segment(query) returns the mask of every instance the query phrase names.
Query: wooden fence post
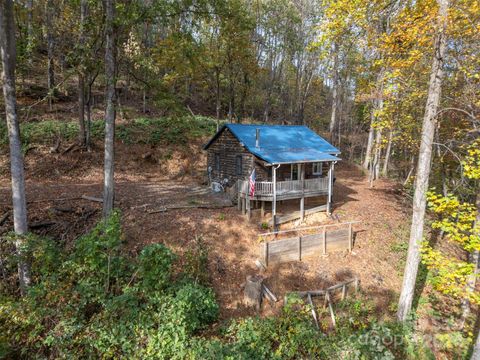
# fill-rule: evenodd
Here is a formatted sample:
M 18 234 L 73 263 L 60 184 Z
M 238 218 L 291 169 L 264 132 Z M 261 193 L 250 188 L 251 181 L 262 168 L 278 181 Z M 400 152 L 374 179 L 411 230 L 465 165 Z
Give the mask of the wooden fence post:
M 326 298 L 328 302 L 328 305 L 332 321 L 334 327 L 336 327 L 336 322 L 334 313 L 329 292 L 326 292 Z
M 317 316 L 313 302 L 311 298 L 311 294 L 309 293 L 308 292 L 307 299 L 312 309 L 312 315 L 314 319 L 317 329 L 319 329 L 319 326 Z
M 346 295 L 346 287 L 345 283 L 342 287 L 342 301 L 345 299 Z

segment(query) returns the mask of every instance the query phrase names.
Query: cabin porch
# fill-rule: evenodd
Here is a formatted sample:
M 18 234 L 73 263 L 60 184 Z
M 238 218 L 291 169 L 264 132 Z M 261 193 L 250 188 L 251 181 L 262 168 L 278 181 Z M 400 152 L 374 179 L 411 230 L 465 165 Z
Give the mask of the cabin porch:
M 298 180 L 280 181 L 276 183 L 276 198 L 279 202 L 281 200 L 298 199 L 302 197 L 308 197 L 324 195 L 328 195 L 329 181 L 328 177 L 321 177 L 312 179 Z M 274 185 L 274 181 L 261 181 L 255 183 L 255 196 L 250 196 L 250 200 L 265 201 L 273 201 Z M 238 186 L 240 198 L 245 198 L 249 192 L 249 180 L 238 180 Z
M 297 178 L 299 179 L 291 180 L 277 181 L 277 172 L 280 164 L 272 165 L 272 176 L 271 181 L 256 181 L 254 194 L 252 197 L 249 193 L 250 188 L 248 179 L 244 180 L 238 180 L 237 185 L 239 207 L 247 213 L 249 219 L 251 215 L 252 202 L 260 202 L 263 215 L 266 202 L 271 202 L 272 216 L 272 224 L 275 229 L 277 225 L 277 202 L 285 200 L 300 199 L 298 216 L 302 221 L 306 213 L 305 206 L 305 198 L 326 196 L 326 204 L 317 208 L 324 210 L 329 214 L 331 210 L 331 206 L 333 190 L 333 175 L 335 162 L 331 161 L 323 163 L 328 166 L 328 172 L 325 176 L 321 176 L 305 179 L 305 169 L 307 165 L 311 165 L 311 163 L 303 163 L 281 164 L 292 167 L 298 167 Z

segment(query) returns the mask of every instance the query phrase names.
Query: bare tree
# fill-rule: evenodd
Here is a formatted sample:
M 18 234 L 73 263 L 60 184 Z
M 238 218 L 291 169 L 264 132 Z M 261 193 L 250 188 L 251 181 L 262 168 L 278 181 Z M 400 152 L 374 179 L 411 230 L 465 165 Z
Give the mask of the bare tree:
M 374 113 L 372 110 L 371 117 L 369 131 L 367 146 L 366 150 L 365 159 L 363 165 L 364 169 L 368 170 L 371 162 L 374 139 L 375 130 L 373 126 L 374 122 Z
M 474 272 L 467 277 L 466 286 L 466 291 L 467 293 L 461 304 L 462 308 L 462 320 L 465 322 L 467 318 L 470 314 L 471 306 L 470 302 L 469 297 L 475 290 L 476 284 L 476 280 L 480 270 L 479 268 L 480 262 L 480 253 L 478 250 L 474 250 L 473 252 L 469 254 L 469 260 L 474 266 Z M 480 226 L 480 192 L 477 190 L 476 200 L 476 204 L 477 212 L 474 227 Z
M 31 67 L 32 64 L 33 41 L 34 40 L 33 27 L 33 0 L 27 0 L 26 4 L 27 12 L 27 46 L 28 62 Z
M 25 192 L 24 162 L 21 147 L 20 132 L 16 109 L 15 71 L 16 61 L 16 54 L 15 31 L 13 5 L 12 0 L 1 0 L 0 19 L 0 34 L 2 66 L 2 78 L 5 103 L 6 118 L 8 130 L 10 153 L 13 214 L 14 220 L 14 230 L 17 235 L 16 245 L 17 253 L 22 256 L 23 246 L 22 236 L 28 232 L 27 214 Z M 18 266 L 18 270 L 21 290 L 23 294 L 26 288 L 30 285 L 30 273 L 28 264 L 21 257 Z
M 420 260 L 420 243 L 423 238 L 423 232 L 426 207 L 426 194 L 428 187 L 432 155 L 432 148 L 436 125 L 436 115 L 440 100 L 446 42 L 445 30 L 446 30 L 449 0 L 437 0 L 439 5 L 439 11 L 437 19 L 437 32 L 434 47 L 434 54 L 429 83 L 429 87 L 422 129 L 420 149 L 418 160 L 413 205 L 412 221 L 407 259 L 404 273 L 402 289 L 400 296 L 397 317 L 401 321 L 405 321 L 412 307 L 417 274 Z
M 391 153 L 393 140 L 394 130 L 390 128 L 387 146 L 385 154 L 385 156 L 382 171 L 382 176 L 387 177 L 388 175 L 388 169 Z
M 85 80 L 83 54 L 80 54 L 80 60 L 78 75 L 78 96 L 79 118 L 79 144 L 82 146 L 86 145 L 86 139 L 85 116 Z M 87 0 L 80 0 L 80 22 L 79 41 L 80 45 L 84 44 L 85 40 L 85 24 L 87 13 L 87 8 L 88 4 Z
M 55 45 L 53 32 L 53 28 L 54 8 L 53 0 L 48 0 L 45 4 L 46 35 L 47 45 L 47 85 L 49 93 L 49 106 L 52 111 L 52 104 L 54 93 L 55 86 L 54 67 L 54 49 Z
M 338 99 L 339 75 L 339 68 L 338 70 L 339 62 L 338 45 L 335 43 L 333 46 L 333 57 L 334 59 L 332 73 L 333 73 L 332 82 L 332 106 L 330 122 L 329 126 L 330 138 L 333 141 L 335 137 L 335 132 L 337 125 L 337 113 L 339 103 Z
M 471 360 L 478 360 L 480 357 L 480 331 L 477 335 L 476 341 L 474 347 L 474 349 L 471 356 Z
M 105 62 L 106 90 L 105 132 L 104 177 L 103 210 L 103 216 L 106 217 L 112 212 L 114 201 L 114 149 L 115 127 L 115 47 L 114 19 L 115 15 L 115 4 L 114 0 L 106 0 L 105 5 L 106 21 L 105 25 L 106 33 Z

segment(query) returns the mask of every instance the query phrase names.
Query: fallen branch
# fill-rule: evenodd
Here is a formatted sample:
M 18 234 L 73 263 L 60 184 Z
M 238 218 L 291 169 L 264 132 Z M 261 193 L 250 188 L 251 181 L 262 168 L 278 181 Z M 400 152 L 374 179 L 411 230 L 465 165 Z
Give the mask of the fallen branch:
M 103 203 L 103 199 L 91 196 L 83 195 L 81 197 L 82 199 L 91 201 Z
M 40 221 L 38 222 L 32 223 L 28 226 L 32 229 L 33 229 L 50 226 L 56 224 L 56 222 L 52 221 Z
M 76 211 L 73 208 L 69 207 L 52 207 L 51 210 L 55 212 L 62 213 L 72 213 Z
M 71 151 L 71 150 L 78 144 L 74 143 L 72 144 L 65 149 L 62 153 L 63 154 L 65 154 Z
M 262 290 L 263 294 L 269 301 L 273 302 L 277 302 L 278 300 L 278 299 L 265 284 L 262 284 Z
M 48 202 L 63 201 L 74 200 L 78 200 L 82 198 L 78 196 L 75 197 L 69 197 L 61 198 L 47 199 L 31 200 L 27 201 L 27 204 L 37 203 Z M 11 203 L 6 203 L 2 202 L 0 205 L 5 206 L 11 206 Z
M 148 214 L 152 214 L 166 212 L 167 210 L 167 208 L 163 208 L 159 209 L 147 211 Z
M 52 153 L 58 153 L 59 151 L 59 150 L 61 143 L 61 139 L 59 135 L 56 140 L 56 142 L 54 146 L 50 147 L 49 152 Z
M 24 156 L 27 157 L 25 156 L 29 153 L 28 152 L 37 148 L 37 146 L 33 145 L 31 145 L 27 147 L 24 152 Z
M 233 205 L 214 205 L 204 204 L 200 204 L 198 205 L 186 205 L 170 206 L 166 208 L 169 209 L 187 209 L 191 208 L 208 209 L 217 209 L 233 207 Z
M 8 218 L 10 213 L 8 210 L 0 219 L 0 225 L 1 227 Z
M 150 214 L 165 212 L 169 210 L 186 209 L 191 209 L 195 208 L 200 209 L 219 209 L 232 207 L 234 205 L 215 205 L 201 204 L 197 205 L 186 205 L 170 206 L 158 209 L 146 211 Z

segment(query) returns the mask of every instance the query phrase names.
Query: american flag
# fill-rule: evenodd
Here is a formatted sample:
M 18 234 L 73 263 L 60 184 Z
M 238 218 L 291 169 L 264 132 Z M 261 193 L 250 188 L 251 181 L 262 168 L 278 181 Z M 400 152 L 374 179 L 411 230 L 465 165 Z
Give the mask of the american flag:
M 254 196 L 255 192 L 255 185 L 256 175 L 255 168 L 254 168 L 249 178 L 249 196 Z

